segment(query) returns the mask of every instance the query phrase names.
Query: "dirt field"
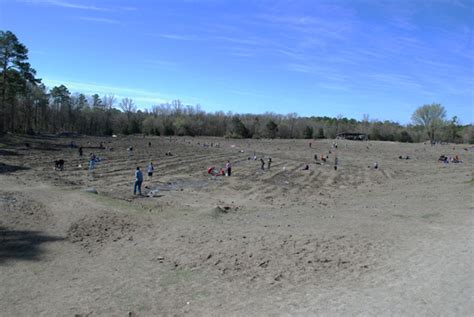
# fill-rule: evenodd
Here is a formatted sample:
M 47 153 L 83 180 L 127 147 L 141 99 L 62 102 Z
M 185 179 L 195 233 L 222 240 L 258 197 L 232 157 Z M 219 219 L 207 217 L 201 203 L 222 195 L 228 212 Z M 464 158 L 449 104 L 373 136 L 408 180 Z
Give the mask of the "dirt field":
M 473 148 L 468 146 L 409 144 L 377 142 L 336 141 L 339 147 L 331 149 L 332 140 L 313 141 L 310 149 L 308 140 L 229 140 L 214 138 L 29 138 L 11 137 L 0 139 L 0 316 L 89 316 L 104 315 L 121 316 L 190 315 L 194 316 L 327 315 L 435 315 L 466 316 L 474 312 L 473 227 Z M 154 162 L 156 170 L 152 181 L 144 180 L 143 196 L 133 196 L 134 167 L 141 166 L 144 171 L 149 160 Z M 232 177 L 211 177 L 206 170 L 212 166 L 223 167 L 228 159 L 234 164 Z M 442 154 L 459 155 L 465 163 L 444 165 L 436 160 Z M 271 169 L 262 171 L 258 162 L 248 157 L 257 156 L 272 157 Z M 88 154 L 93 151 L 102 159 L 91 174 L 88 170 Z M 57 159 L 65 159 L 64 171 L 54 171 L 52 162 Z M 80 159 L 77 148 L 68 148 L 71 140 L 84 147 L 84 156 Z M 314 154 L 330 156 L 326 165 L 314 159 Z M 133 156 L 128 156 L 126 148 L 134 146 Z M 338 169 L 334 171 L 334 157 L 338 155 Z M 93 186 L 99 194 L 85 192 Z M 112 150 L 98 148 L 101 143 Z

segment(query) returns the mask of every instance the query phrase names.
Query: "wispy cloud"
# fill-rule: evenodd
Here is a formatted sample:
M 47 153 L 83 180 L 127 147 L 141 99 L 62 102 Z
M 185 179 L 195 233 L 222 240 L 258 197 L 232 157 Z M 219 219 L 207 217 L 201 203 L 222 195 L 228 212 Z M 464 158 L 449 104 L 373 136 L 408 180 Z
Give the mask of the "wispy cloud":
M 312 74 L 316 73 L 315 69 L 311 66 L 307 64 L 300 64 L 290 63 L 286 65 L 286 69 L 290 71 L 295 72 L 303 73 Z
M 127 6 L 123 6 L 116 8 L 123 11 L 135 11 L 139 10 L 135 7 Z
M 406 11 L 394 10 L 390 11 L 387 17 L 387 24 L 371 26 L 350 13 L 346 14 L 342 11 L 334 10 L 338 14 L 323 16 L 318 14 L 309 16 L 292 12 L 275 12 L 258 16 L 261 22 L 270 28 L 287 35 L 285 40 L 273 46 L 273 53 L 280 56 L 281 68 L 289 72 L 304 74 L 308 78 L 313 81 L 318 88 L 337 91 L 353 91 L 391 93 L 396 89 L 415 94 L 431 95 L 435 92 L 442 91 L 446 93 L 464 95 L 469 94 L 466 83 L 473 83 L 467 78 L 457 79 L 464 71 L 447 63 L 431 64 L 427 62 L 435 56 L 433 49 L 439 43 L 428 43 L 416 35 L 419 29 L 413 17 L 415 9 L 409 7 Z M 459 40 L 453 42 L 449 47 L 461 46 L 456 52 L 457 56 L 461 57 L 461 52 L 468 52 L 465 48 L 467 36 L 463 34 Z M 398 70 L 388 66 L 402 60 L 404 67 Z M 398 29 L 395 36 L 387 37 L 388 29 Z M 452 39 L 453 35 L 450 33 L 442 38 L 445 44 L 446 39 Z M 425 72 L 414 71 L 420 69 L 422 64 Z M 424 56 L 420 61 L 413 56 Z M 358 41 L 353 41 L 356 35 Z M 441 73 L 447 76 L 435 75 Z
M 238 50 L 233 50 L 233 51 L 229 53 L 229 55 L 239 57 L 254 57 L 255 55 L 255 53 L 253 52 Z
M 177 70 L 181 67 L 178 63 L 171 61 L 166 60 L 150 59 L 146 59 L 142 62 L 148 66 L 149 67 L 156 69 L 165 70 Z
M 166 34 L 159 34 L 156 36 L 163 38 L 173 40 L 186 41 L 190 41 L 198 39 L 196 37 L 191 35 L 175 34 L 169 34 L 164 33 Z
M 365 74 L 369 79 L 367 83 L 374 83 L 380 86 L 383 86 L 388 88 L 395 87 L 403 87 L 417 89 L 423 89 L 422 85 L 418 82 L 411 76 L 405 74 L 387 73 L 369 73 Z
M 279 48 L 275 50 L 275 52 L 285 57 L 287 57 L 293 60 L 304 60 L 307 56 L 301 52 L 296 51 L 290 48 Z
M 346 85 L 336 84 L 332 84 L 323 82 L 321 83 L 317 83 L 316 86 L 325 90 L 337 91 L 338 92 L 345 92 L 350 91 L 350 88 Z
M 246 45 L 255 46 L 265 46 L 269 44 L 269 43 L 270 42 L 263 38 L 257 37 L 245 37 L 245 38 L 234 36 L 224 36 L 220 35 L 222 36 L 217 36 L 210 38 L 218 41 L 227 42 Z
M 51 78 L 43 78 L 43 82 L 48 86 L 51 87 L 63 84 L 72 92 L 78 92 L 86 94 L 113 95 L 114 95 L 119 99 L 127 97 L 139 102 L 146 103 L 147 105 L 154 104 L 164 103 L 169 101 L 175 99 L 163 93 L 144 90 L 117 86 L 112 86 L 98 83 L 82 82 L 62 80 Z
M 87 4 L 81 3 L 77 1 L 61 0 L 18 0 L 21 2 L 40 5 L 45 5 L 65 8 L 70 9 L 80 10 L 99 11 L 135 11 L 136 9 L 135 7 L 127 6 L 116 7 L 114 6 L 109 7 L 101 6 L 97 6 L 93 4 Z
M 288 31 L 295 32 L 305 41 L 308 43 L 313 43 L 319 45 L 328 40 L 345 40 L 353 30 L 355 20 L 350 12 L 346 10 L 335 10 L 335 7 L 331 7 L 332 14 L 324 14 L 312 16 L 282 13 L 276 14 L 263 14 L 256 17 L 258 22 L 265 24 L 269 27 L 284 29 Z
M 417 28 L 416 24 L 412 22 L 409 18 L 401 16 L 395 16 L 390 22 L 391 24 L 398 28 L 410 31 L 416 30 Z
M 111 24 L 119 24 L 122 23 L 118 20 L 106 18 L 90 17 L 79 17 L 80 20 L 93 22 Z
M 49 78 L 47 77 L 42 79 L 45 85 L 51 88 L 63 84 L 72 92 L 79 92 L 87 95 L 98 94 L 101 96 L 108 95 L 114 95 L 119 100 L 126 98 L 132 98 L 137 104 L 143 108 L 158 104 L 171 102 L 173 100 L 179 99 L 186 104 L 193 104 L 204 103 L 206 100 L 199 100 L 196 97 L 183 95 L 178 96 L 158 91 L 154 91 L 118 86 L 113 86 L 101 83 L 85 82 L 72 81 L 65 79 Z
M 230 88 L 225 90 L 227 93 L 239 95 L 264 98 L 268 98 L 271 97 L 254 91 L 246 90 L 232 89 Z
M 85 10 L 96 11 L 111 11 L 111 9 L 103 7 L 98 7 L 94 5 L 82 4 L 67 1 L 57 0 L 23 0 L 22 2 L 41 5 L 46 5 L 66 8 L 73 9 Z
M 343 91 L 347 91 L 353 88 L 353 79 L 339 67 L 335 66 L 327 65 L 312 64 L 308 63 L 302 64 L 295 63 L 291 64 L 286 64 L 285 70 L 292 72 L 305 74 L 313 80 L 317 87 L 325 89 Z
M 161 60 L 155 60 L 147 59 L 149 60 L 144 60 L 144 62 L 149 64 L 161 66 L 175 66 L 178 64 L 176 63 L 171 61 Z

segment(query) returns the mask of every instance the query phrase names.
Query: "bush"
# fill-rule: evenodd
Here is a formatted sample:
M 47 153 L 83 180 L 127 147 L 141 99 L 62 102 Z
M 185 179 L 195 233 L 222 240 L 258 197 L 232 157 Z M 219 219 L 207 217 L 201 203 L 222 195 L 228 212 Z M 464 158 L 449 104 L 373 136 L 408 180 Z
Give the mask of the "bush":
M 175 134 L 174 130 L 172 126 L 168 124 L 164 126 L 164 136 L 171 136 Z
M 308 126 L 307 125 L 304 129 L 303 134 L 304 138 L 307 139 L 311 139 L 313 137 L 313 133 L 314 131 L 312 127 Z
M 406 131 L 402 131 L 400 134 L 399 141 L 401 142 L 408 143 L 412 143 L 413 141 L 413 140 L 410 134 Z
M 324 139 L 325 137 L 324 130 L 321 126 L 318 130 L 317 134 L 316 135 L 316 139 Z

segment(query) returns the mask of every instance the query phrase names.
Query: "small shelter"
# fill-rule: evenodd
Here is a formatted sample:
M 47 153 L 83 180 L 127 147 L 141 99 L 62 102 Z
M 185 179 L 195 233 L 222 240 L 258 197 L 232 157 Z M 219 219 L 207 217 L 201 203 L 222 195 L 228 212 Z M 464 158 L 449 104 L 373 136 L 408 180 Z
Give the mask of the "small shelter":
M 340 139 L 355 140 L 360 141 L 367 140 L 368 138 L 367 134 L 361 133 L 354 133 L 345 132 L 337 134 L 336 139 Z

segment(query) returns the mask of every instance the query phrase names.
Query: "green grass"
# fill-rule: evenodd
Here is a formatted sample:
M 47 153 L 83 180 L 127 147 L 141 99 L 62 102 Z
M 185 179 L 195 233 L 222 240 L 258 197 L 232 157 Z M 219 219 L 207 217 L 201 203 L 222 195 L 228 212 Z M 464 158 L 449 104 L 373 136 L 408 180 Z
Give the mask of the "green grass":
M 422 217 L 420 218 L 427 219 L 441 215 L 438 213 L 427 213 L 429 214 L 425 214 L 421 216 Z
M 205 291 L 201 291 L 194 293 L 192 296 L 192 300 L 196 300 L 205 299 L 210 297 L 210 293 Z
M 165 286 L 177 284 L 182 282 L 189 281 L 193 276 L 195 272 L 192 271 L 188 269 L 178 269 L 168 273 L 160 281 L 161 286 Z
M 146 209 L 139 206 L 134 206 L 129 202 L 124 200 L 111 197 L 101 194 L 94 194 L 85 192 L 81 192 L 82 195 L 86 196 L 95 200 L 103 206 L 112 208 L 115 210 L 119 210 L 135 214 L 138 212 L 142 212 L 142 213 L 147 211 Z
M 397 214 L 392 215 L 395 217 L 403 218 L 407 219 L 413 217 L 409 215 Z
M 423 219 L 429 219 L 433 217 L 439 216 L 441 214 L 437 213 L 428 213 L 420 216 Z M 409 215 L 397 214 L 392 215 L 395 217 L 406 219 L 417 217 L 416 215 Z

